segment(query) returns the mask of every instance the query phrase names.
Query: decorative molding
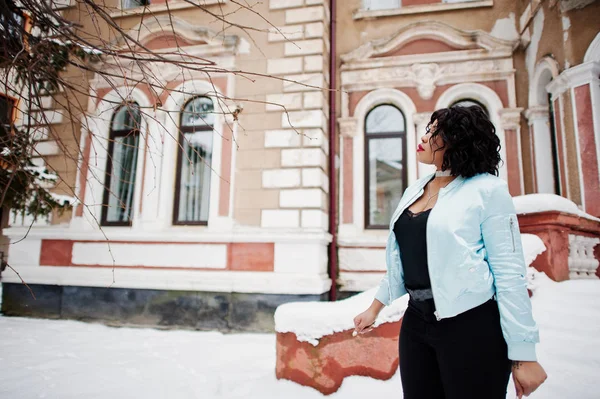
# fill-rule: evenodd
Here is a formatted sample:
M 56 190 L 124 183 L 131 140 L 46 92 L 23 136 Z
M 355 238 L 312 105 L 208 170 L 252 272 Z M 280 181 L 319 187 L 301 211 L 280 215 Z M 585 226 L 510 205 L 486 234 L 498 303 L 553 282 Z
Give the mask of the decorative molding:
M 584 59 L 584 63 L 592 61 L 599 62 L 600 62 L 600 34 L 599 32 L 589 46 L 585 54 Z
M 356 90 L 383 87 L 390 85 L 397 87 L 416 87 L 422 99 L 429 99 L 438 85 L 476 81 L 497 80 L 514 75 L 514 69 L 502 60 L 480 60 L 449 63 L 440 65 L 435 63 L 418 63 L 408 66 L 400 66 L 381 68 L 374 66 L 368 69 L 341 71 L 342 88 Z
M 541 80 L 548 75 L 544 76 L 544 72 L 548 72 L 551 74 L 549 81 L 551 81 L 560 75 L 560 69 L 556 60 L 549 56 L 545 56 L 536 63 L 533 77 L 530 83 L 529 92 L 529 107 L 546 104 L 548 104 L 547 95 L 542 98 L 538 98 L 540 87 L 543 83 L 546 86 Z M 544 93 L 547 93 L 545 86 L 544 88 Z
M 479 30 L 470 31 L 458 29 L 442 22 L 434 21 L 421 21 L 404 26 L 396 33 L 386 38 L 378 39 L 369 42 L 348 53 L 341 56 L 342 62 L 347 63 L 355 61 L 378 57 L 404 45 L 419 39 L 429 39 L 439 41 L 463 50 L 482 49 L 491 52 L 501 52 L 510 56 L 518 43 L 518 40 L 512 41 L 503 40 L 490 35 L 489 33 Z
M 523 111 L 523 108 L 505 108 L 499 110 L 502 128 L 506 130 L 508 129 L 515 130 L 515 131 L 520 129 L 521 112 Z
M 600 243 L 600 238 L 569 234 L 569 256 L 568 258 L 569 274 L 570 279 L 597 279 L 596 271 L 600 264 L 600 263 L 594 256 L 594 247 Z
M 414 75 L 414 79 L 417 85 L 417 90 L 421 98 L 425 100 L 431 99 L 436 87 L 436 82 L 440 76 L 440 68 L 438 64 L 413 64 L 411 70 Z
M 551 94 L 553 100 L 569 89 L 593 82 L 598 82 L 600 74 L 600 62 L 595 62 L 591 61 L 570 68 L 564 71 L 546 86 L 546 90 Z
M 361 19 L 383 17 L 424 13 L 439 12 L 464 9 L 487 7 L 493 7 L 493 0 L 481 0 L 479 1 L 469 1 L 454 3 L 441 3 L 406 6 L 397 8 L 380 10 L 370 10 L 360 9 L 354 12 L 353 19 Z
M 414 122 L 416 126 L 419 126 L 429 123 L 430 120 L 432 115 L 432 112 L 423 112 L 421 113 L 417 113 L 413 114 L 413 122 Z
M 192 1 L 178 0 L 170 1 L 168 5 L 166 3 L 152 4 L 148 6 L 142 6 L 129 9 L 120 9 L 109 14 L 111 18 L 115 19 L 138 15 L 145 13 L 148 15 L 155 13 L 167 11 L 172 11 L 190 8 L 197 8 L 200 6 L 213 6 L 226 4 L 230 0 L 203 0 L 197 4 Z
M 346 118 L 338 118 L 338 122 L 341 136 L 354 138 L 357 134 L 357 124 L 358 122 L 356 118 L 352 117 L 348 117 Z
M 548 122 L 549 114 L 549 106 L 539 105 L 538 106 L 534 106 L 527 109 L 524 113 L 524 115 L 530 125 L 537 120 L 543 120 L 544 122 Z
M 139 42 L 143 44 L 156 37 L 169 34 L 173 34 L 194 43 L 202 42 L 211 47 L 221 48 L 227 51 L 233 52 L 236 47 L 240 42 L 240 38 L 236 35 L 226 35 L 215 32 L 202 26 L 190 23 L 178 17 L 166 15 L 159 15 L 145 19 L 126 33 L 130 36 L 136 37 Z M 130 49 L 125 42 L 125 35 L 121 35 L 117 40 L 112 43 L 113 46 L 120 49 Z M 168 48 L 164 52 L 170 52 Z M 174 48 L 171 50 L 178 50 Z

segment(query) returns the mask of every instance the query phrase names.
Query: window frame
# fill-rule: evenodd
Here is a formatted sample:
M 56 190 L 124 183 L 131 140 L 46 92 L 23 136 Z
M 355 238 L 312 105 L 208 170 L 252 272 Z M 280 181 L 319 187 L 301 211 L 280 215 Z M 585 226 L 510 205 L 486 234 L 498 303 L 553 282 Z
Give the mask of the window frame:
M 196 132 L 209 132 L 213 135 L 215 128 L 215 123 L 213 120 L 213 125 L 195 126 L 183 126 L 182 123 L 186 106 L 193 101 L 203 97 L 211 100 L 214 108 L 214 99 L 206 95 L 195 95 L 188 99 L 181 108 L 180 113 L 178 130 L 177 153 L 176 171 L 173 202 L 172 223 L 175 226 L 207 226 L 210 218 L 210 190 L 209 193 L 209 210 L 207 220 L 191 221 L 178 221 L 179 213 L 180 189 L 183 158 L 183 151 L 182 144 L 185 139 L 185 133 Z M 211 180 L 213 179 L 209 179 L 209 190 L 212 189 Z M 212 174 L 212 160 L 210 165 Z M 214 139 L 212 145 L 214 151 Z
M 134 191 L 132 205 L 132 212 L 128 221 L 124 222 L 112 222 L 107 220 L 109 207 L 109 197 L 112 169 L 113 169 L 112 160 L 115 141 L 114 139 L 118 137 L 125 137 L 132 133 L 141 137 L 141 129 L 142 119 L 140 111 L 140 120 L 138 129 L 118 130 L 113 130 L 113 124 L 122 107 L 128 107 L 134 104 L 140 107 L 137 102 L 133 101 L 122 104 L 114 110 L 109 126 L 107 157 L 105 172 L 105 177 L 103 187 L 103 195 L 100 225 L 108 227 L 131 227 L 133 223 L 133 219 L 135 214 L 134 210 L 136 205 L 135 196 L 137 178 L 137 170 L 136 171 L 136 178 L 132 183 Z M 136 170 L 139 159 L 137 157 L 139 154 L 139 137 L 138 142 L 136 161 L 134 167 Z
M 468 101 L 474 103 L 483 109 L 487 116 L 489 117 L 489 111 L 485 105 L 482 102 L 475 99 L 468 97 L 464 97 L 466 98 L 461 98 L 451 103 L 450 107 L 455 106 L 461 102 L 466 101 Z
M 375 105 L 368 111 L 363 119 L 364 153 L 364 190 L 363 194 L 364 198 L 363 204 L 364 218 L 364 230 L 380 230 L 389 228 L 388 224 L 380 225 L 370 224 L 370 198 L 369 194 L 370 188 L 369 141 L 375 139 L 383 139 L 398 138 L 402 140 L 402 177 L 404 184 L 403 191 L 407 189 L 408 183 L 407 156 L 407 123 L 405 113 L 394 104 L 383 102 Z M 396 109 L 402 116 L 404 123 L 404 128 L 402 132 L 368 133 L 366 124 L 369 116 L 375 109 L 382 106 L 390 106 Z

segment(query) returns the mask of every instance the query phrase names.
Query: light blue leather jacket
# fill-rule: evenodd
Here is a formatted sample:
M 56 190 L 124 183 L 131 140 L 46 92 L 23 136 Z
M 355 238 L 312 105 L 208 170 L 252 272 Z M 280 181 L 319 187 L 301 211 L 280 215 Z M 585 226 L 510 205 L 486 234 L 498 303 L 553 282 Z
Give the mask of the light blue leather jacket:
M 505 181 L 490 174 L 482 174 L 469 178 L 458 177 L 439 192 L 437 201 L 429 216 L 427 224 L 427 245 L 428 267 L 436 310 L 436 319 L 450 318 L 484 303 L 495 295 L 501 316 L 501 325 L 508 348 L 508 357 L 513 360 L 531 361 L 536 360 L 535 343 L 539 341 L 539 333 L 532 315 L 531 303 L 526 286 L 526 267 L 515 209 Z M 387 272 L 381 283 L 375 298 L 386 305 L 407 293 L 404 283 L 403 270 L 398 244 L 392 228 L 400 215 L 423 194 L 425 185 L 433 178 L 433 174 L 419 180 L 406 189 L 391 219 L 386 251 Z

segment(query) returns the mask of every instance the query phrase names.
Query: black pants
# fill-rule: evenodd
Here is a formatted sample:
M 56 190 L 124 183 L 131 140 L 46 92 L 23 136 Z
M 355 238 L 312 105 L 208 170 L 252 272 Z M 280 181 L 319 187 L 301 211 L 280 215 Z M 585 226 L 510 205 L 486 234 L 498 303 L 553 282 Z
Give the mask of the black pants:
M 405 399 L 505 399 L 507 386 L 511 371 L 510 362 L 507 356 L 507 346 L 502 334 L 499 313 L 496 300 L 491 300 L 475 308 L 454 317 L 437 321 L 432 314 L 425 315 L 417 309 L 409 305 L 403 319 L 399 341 L 401 379 Z

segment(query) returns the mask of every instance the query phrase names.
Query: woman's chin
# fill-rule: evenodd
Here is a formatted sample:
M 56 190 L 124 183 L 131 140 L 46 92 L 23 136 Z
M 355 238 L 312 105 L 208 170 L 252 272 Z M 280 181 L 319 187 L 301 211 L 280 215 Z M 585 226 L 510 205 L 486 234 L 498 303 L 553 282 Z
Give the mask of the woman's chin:
M 423 152 L 418 152 L 417 155 L 417 161 L 420 163 L 428 165 L 434 164 L 432 159 L 427 159 Z

